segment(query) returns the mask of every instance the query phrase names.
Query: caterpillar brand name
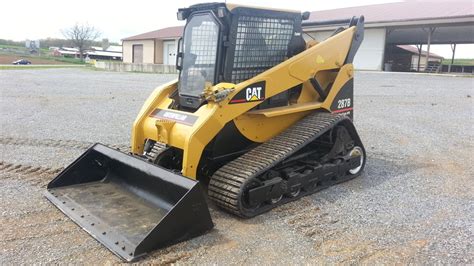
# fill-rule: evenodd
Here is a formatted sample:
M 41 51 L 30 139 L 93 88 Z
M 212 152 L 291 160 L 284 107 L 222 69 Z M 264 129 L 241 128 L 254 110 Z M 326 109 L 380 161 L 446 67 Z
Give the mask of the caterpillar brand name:
M 261 98 L 262 87 L 250 87 L 246 89 L 246 100 L 249 101 L 257 101 L 261 99 L 262 97 Z
M 178 123 L 189 125 L 193 125 L 196 121 L 197 120 L 197 116 L 175 112 L 168 110 L 164 110 L 156 108 L 150 115 L 150 117 L 173 120 Z
M 261 81 L 261 82 L 254 83 L 250 85 L 243 90 L 242 90 L 233 97 L 229 104 L 242 103 L 259 101 L 263 101 L 265 98 L 265 81 Z

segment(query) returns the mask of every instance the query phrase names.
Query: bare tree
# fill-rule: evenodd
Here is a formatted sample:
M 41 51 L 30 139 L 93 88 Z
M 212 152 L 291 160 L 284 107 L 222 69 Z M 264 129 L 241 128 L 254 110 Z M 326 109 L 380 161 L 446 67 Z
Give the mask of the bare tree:
M 100 37 L 101 33 L 93 27 L 86 24 L 80 24 L 76 23 L 75 25 L 62 31 L 62 34 L 73 43 L 73 45 L 77 47 L 79 51 L 80 58 L 83 59 L 84 50 L 90 46 L 90 43 Z

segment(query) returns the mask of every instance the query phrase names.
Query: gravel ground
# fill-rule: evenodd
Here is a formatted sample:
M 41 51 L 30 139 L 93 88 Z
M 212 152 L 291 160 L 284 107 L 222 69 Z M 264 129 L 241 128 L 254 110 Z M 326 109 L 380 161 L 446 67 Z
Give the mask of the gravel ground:
M 253 219 L 242 220 L 210 206 L 215 228 L 208 234 L 152 253 L 140 262 L 153 263 L 212 264 L 389 263 L 441 263 L 445 264 L 474 263 L 474 170 L 472 164 L 474 152 L 473 110 L 473 78 L 405 74 L 356 72 L 355 122 L 368 153 L 366 171 L 358 178 L 286 205 Z M 71 162 L 93 142 L 100 142 L 121 148 L 127 147 L 132 123 L 144 100 L 155 86 L 175 78 L 171 75 L 119 73 L 72 69 L 51 69 L 47 70 L 0 70 L 1 109 L 0 217 L 0 264 L 68 263 L 109 264 L 121 261 L 62 214 L 42 196 L 46 184 L 63 167 Z

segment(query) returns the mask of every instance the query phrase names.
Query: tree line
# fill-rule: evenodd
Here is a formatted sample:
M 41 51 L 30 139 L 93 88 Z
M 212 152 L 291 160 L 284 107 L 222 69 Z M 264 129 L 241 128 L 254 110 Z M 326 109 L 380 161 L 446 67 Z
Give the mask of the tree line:
M 82 24 L 76 23 L 76 24 L 68 28 L 61 30 L 62 33 L 65 39 L 59 38 L 50 38 L 40 39 L 40 48 L 59 47 L 70 47 L 87 48 L 91 46 L 97 46 L 101 47 L 106 48 L 111 45 L 120 45 L 119 43 L 111 42 L 106 38 L 100 39 L 102 40 L 98 40 L 102 33 L 92 26 L 90 26 L 87 24 Z M 0 39 L 0 45 L 22 46 L 26 45 L 24 41 L 17 41 L 5 39 Z
M 106 37 L 100 41 L 96 41 L 101 37 L 102 33 L 94 27 L 87 24 L 88 23 L 82 24 L 76 23 L 76 24 L 68 28 L 61 30 L 62 34 L 67 39 L 53 38 L 40 39 L 40 47 L 44 48 L 55 47 L 74 47 L 78 49 L 80 58 L 83 59 L 84 54 L 85 50 L 93 46 L 97 46 L 101 47 L 105 50 L 111 45 L 120 45 L 116 43 L 110 43 Z M 23 46 L 24 42 L 10 40 L 0 39 L 0 45 L 4 45 Z
M 58 47 L 73 47 L 74 45 L 72 41 L 70 40 L 58 38 L 47 38 L 43 39 L 40 39 L 40 44 L 41 48 Z M 20 46 L 24 47 L 25 43 L 24 41 L 16 41 L 5 39 L 0 39 L 0 45 Z M 91 46 L 97 46 L 102 47 L 104 41 L 108 42 L 107 38 L 102 40 L 98 41 L 93 41 L 91 42 Z M 109 42 L 109 45 L 120 45 L 119 43 L 111 42 Z

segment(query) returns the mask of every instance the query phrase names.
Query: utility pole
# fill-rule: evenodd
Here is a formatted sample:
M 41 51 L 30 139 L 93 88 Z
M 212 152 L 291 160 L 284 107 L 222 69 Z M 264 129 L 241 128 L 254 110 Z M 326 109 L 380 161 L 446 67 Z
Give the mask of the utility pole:
M 426 70 L 429 64 L 430 50 L 432 35 L 434 32 L 436 28 L 434 27 L 430 27 L 428 30 L 428 35 L 427 46 L 427 50 L 426 61 L 425 70 Z
M 417 72 L 421 71 L 420 70 L 420 62 L 421 58 L 422 44 L 418 44 L 420 45 L 417 45 L 418 51 L 418 57 L 417 68 Z
M 451 68 L 454 63 L 455 53 L 456 47 L 456 43 L 452 44 L 451 43 L 452 57 L 451 62 L 448 67 L 448 73 L 452 72 L 451 71 Z

